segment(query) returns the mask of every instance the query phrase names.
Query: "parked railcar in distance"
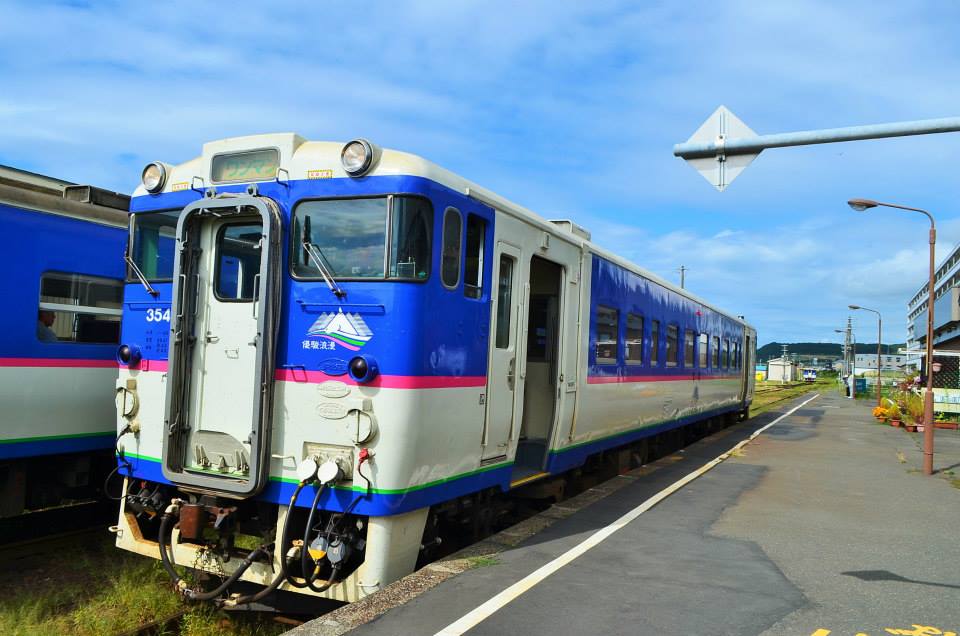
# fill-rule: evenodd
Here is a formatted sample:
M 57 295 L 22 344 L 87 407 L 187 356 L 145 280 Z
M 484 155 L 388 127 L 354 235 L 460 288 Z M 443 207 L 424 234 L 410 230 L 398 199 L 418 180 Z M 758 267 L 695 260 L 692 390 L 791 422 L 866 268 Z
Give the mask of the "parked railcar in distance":
M 0 281 L 4 327 L 0 332 L 0 518 L 73 500 L 97 496 L 113 457 L 115 411 L 114 386 L 117 371 L 116 352 L 119 336 L 128 197 L 0 165 L 0 226 L 3 232 L 7 269 Z
M 150 163 L 131 202 L 130 271 L 125 291 L 119 390 L 135 408 L 118 413 L 117 429 L 133 469 L 116 527 L 118 547 L 159 558 L 185 596 L 245 605 L 280 589 L 353 602 L 413 570 L 422 552 L 437 543 L 438 532 L 485 523 L 499 494 L 559 482 L 570 472 L 626 452 L 651 436 L 705 422 L 728 422 L 747 414 L 753 395 L 756 333 L 750 325 L 591 243 L 589 232 L 569 221 L 549 221 L 423 159 L 358 140 L 346 144 L 307 141 L 292 133 L 226 139 L 205 144 L 201 156 L 182 164 Z M 206 591 L 186 584 L 172 561 L 233 574 L 226 582 Z M 240 579 L 266 586 L 254 596 L 232 596 L 231 582 Z M 246 555 L 235 549 L 239 535 L 254 535 L 267 546 Z

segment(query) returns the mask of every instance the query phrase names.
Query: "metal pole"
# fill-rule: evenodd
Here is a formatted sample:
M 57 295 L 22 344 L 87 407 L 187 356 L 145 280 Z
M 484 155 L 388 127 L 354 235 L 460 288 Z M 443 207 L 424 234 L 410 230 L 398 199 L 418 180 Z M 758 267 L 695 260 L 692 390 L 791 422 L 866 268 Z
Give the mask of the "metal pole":
M 933 370 L 934 301 L 935 273 L 935 252 L 936 230 L 933 217 L 927 214 L 930 220 L 931 226 L 929 234 L 929 260 L 928 307 L 926 347 L 927 373 L 926 392 L 924 398 L 924 450 L 923 473 L 927 475 L 933 475 L 934 433 Z
M 675 145 L 673 151 L 675 156 L 685 159 L 711 158 L 719 155 L 728 156 L 760 153 L 763 149 L 907 136 L 955 132 L 960 131 L 960 116 L 936 119 L 814 130 L 735 138 L 721 138 L 705 142 L 687 142 Z
M 864 310 L 872 312 L 876 314 L 878 318 L 878 332 L 877 355 L 877 382 L 876 386 L 877 394 L 877 405 L 878 407 L 882 405 L 881 389 L 882 387 L 881 377 L 880 373 L 882 364 L 881 359 L 882 325 L 882 318 L 881 313 L 877 310 L 864 307 L 857 305 L 849 305 L 849 308 L 853 310 Z

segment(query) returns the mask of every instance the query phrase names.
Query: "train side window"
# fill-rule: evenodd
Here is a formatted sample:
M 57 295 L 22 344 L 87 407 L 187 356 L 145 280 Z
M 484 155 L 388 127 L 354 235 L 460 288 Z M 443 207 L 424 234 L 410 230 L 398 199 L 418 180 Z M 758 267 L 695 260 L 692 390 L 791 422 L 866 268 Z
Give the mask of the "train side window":
M 643 363 L 643 343 L 644 319 L 642 315 L 631 313 L 627 313 L 625 349 L 625 362 L 639 365 Z
M 596 312 L 596 335 L 595 356 L 597 364 L 616 364 L 619 336 L 619 322 L 618 309 L 598 305 Z
M 708 367 L 708 356 L 709 338 L 708 334 L 702 333 L 699 336 L 698 364 L 699 368 L 704 369 Z
M 431 237 L 433 225 L 433 210 L 429 201 L 417 197 L 395 196 L 390 198 L 391 204 L 391 215 L 390 248 L 388 274 L 390 278 L 412 280 L 426 280 L 430 275 L 431 247 Z
M 448 207 L 444 212 L 441 259 L 441 277 L 443 285 L 448 288 L 453 289 L 459 284 L 460 274 L 462 219 L 460 213 L 456 208 Z
M 711 361 L 711 367 L 714 369 L 718 369 L 720 365 L 720 338 L 717 336 L 713 336 L 712 340 Z
M 650 362 L 651 366 L 657 366 L 659 359 L 660 322 L 656 320 L 651 320 L 651 341 Z
M 722 363 L 723 368 L 730 368 L 730 340 L 726 338 L 723 341 L 722 357 L 723 355 Z
M 46 272 L 41 275 L 37 325 L 37 339 L 42 342 L 119 344 L 123 282 L 118 280 L 69 273 Z
M 666 330 L 666 366 L 671 367 L 677 366 L 678 362 L 678 326 L 668 324 Z
M 512 306 L 512 295 L 515 260 L 509 256 L 501 254 L 499 266 L 499 277 L 497 295 L 496 325 L 495 344 L 496 348 L 503 349 L 509 348 L 510 344 Z
M 487 222 L 483 218 L 470 213 L 467 217 L 465 266 L 464 279 L 464 295 L 470 298 L 481 298 L 483 291 L 483 282 L 484 252 Z
M 228 225 L 223 227 L 218 234 L 214 290 L 217 300 L 232 302 L 252 302 L 256 293 L 256 279 L 260 271 L 261 248 L 263 231 L 262 223 L 256 223 Z
M 695 365 L 695 333 L 691 330 L 688 329 L 684 331 L 684 345 L 683 366 L 686 368 L 693 368 Z

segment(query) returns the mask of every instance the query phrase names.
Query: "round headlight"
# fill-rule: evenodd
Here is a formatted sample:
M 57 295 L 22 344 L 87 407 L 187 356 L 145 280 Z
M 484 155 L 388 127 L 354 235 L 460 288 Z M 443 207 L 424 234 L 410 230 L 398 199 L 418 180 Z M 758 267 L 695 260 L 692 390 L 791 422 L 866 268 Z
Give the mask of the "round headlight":
M 348 375 L 355 381 L 359 383 L 367 383 L 371 381 L 378 375 L 379 371 L 378 365 L 375 359 L 369 356 L 357 356 L 350 360 L 348 367 Z
M 132 345 L 122 344 L 117 351 L 116 357 L 118 362 L 129 367 L 135 367 L 140 363 L 142 356 L 140 349 L 136 344 Z
M 373 161 L 373 147 L 366 139 L 356 139 L 345 144 L 341 152 L 341 162 L 344 169 L 350 176 L 359 176 L 363 174 L 370 168 Z
M 151 193 L 156 193 L 162 190 L 167 176 L 165 167 L 160 162 L 152 162 L 145 167 L 142 173 L 142 183 L 145 189 Z

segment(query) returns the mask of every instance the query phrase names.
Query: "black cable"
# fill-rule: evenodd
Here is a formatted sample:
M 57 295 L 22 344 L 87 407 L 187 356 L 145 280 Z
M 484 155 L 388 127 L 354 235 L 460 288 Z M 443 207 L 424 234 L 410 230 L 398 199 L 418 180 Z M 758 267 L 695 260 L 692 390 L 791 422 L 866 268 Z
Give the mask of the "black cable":
M 319 569 L 315 562 L 313 568 L 309 567 L 308 561 L 313 559 L 309 554 L 310 534 L 312 529 L 313 521 L 319 502 L 321 496 L 325 489 L 326 484 L 321 484 L 316 493 L 312 504 L 304 530 L 303 543 L 301 550 L 301 570 L 304 578 L 309 586 L 315 580 Z
M 110 500 L 119 502 L 123 499 L 123 495 L 115 497 L 109 494 L 109 482 L 122 468 L 126 469 L 127 475 L 127 479 L 132 479 L 133 466 L 125 457 L 123 452 L 118 448 L 118 444 L 121 437 L 133 430 L 128 422 L 118 435 L 115 440 L 114 448 L 115 452 L 115 459 L 119 462 L 107 476 L 104 481 L 103 486 L 104 495 Z

